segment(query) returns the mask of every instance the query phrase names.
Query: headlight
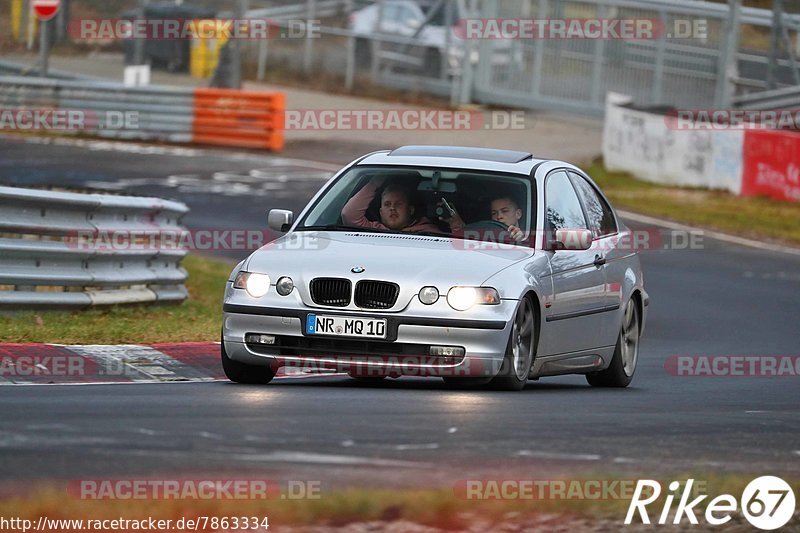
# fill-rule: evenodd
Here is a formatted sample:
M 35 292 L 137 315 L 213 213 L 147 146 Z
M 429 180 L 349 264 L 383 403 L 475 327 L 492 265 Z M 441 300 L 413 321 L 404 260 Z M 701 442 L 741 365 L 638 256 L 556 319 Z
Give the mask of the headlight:
M 500 302 L 500 298 L 496 289 L 482 287 L 478 288 L 474 287 L 452 287 L 448 293 L 447 299 L 448 303 L 452 308 L 460 311 L 464 311 L 470 308 L 474 305 L 498 305 Z
M 438 301 L 439 297 L 439 290 L 435 287 L 425 287 L 420 290 L 419 294 L 419 298 L 422 303 L 426 305 L 431 305 Z
M 276 286 L 277 292 L 282 296 L 288 296 L 293 291 L 294 287 L 293 280 L 289 277 L 282 277 L 277 281 Z
M 233 287 L 237 289 L 245 289 L 250 296 L 256 298 L 261 298 L 268 292 L 270 285 L 270 279 L 268 275 L 255 273 L 244 272 L 240 272 L 237 276 L 234 282 Z

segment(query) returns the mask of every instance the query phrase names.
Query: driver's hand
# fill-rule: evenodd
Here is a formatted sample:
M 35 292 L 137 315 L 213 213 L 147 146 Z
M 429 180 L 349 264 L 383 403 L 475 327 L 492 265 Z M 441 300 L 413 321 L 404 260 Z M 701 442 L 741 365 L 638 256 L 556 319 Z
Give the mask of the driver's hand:
M 525 240 L 524 232 L 517 226 L 512 225 L 508 227 L 509 234 L 515 241 L 519 242 Z

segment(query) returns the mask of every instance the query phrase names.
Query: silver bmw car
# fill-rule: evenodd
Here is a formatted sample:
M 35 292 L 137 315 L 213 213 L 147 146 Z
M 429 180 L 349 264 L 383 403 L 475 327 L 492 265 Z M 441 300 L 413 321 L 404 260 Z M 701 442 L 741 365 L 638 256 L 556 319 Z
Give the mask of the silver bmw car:
M 631 248 L 631 232 L 619 219 L 600 189 L 583 170 L 562 161 L 537 159 L 527 152 L 462 147 L 409 146 L 362 156 L 332 177 L 296 218 L 291 211 L 273 210 L 268 215 L 269 228 L 286 234 L 253 253 L 233 270 L 225 288 L 221 356 L 227 378 L 239 383 L 268 383 L 282 367 L 346 373 L 356 378 L 372 380 L 409 375 L 439 377 L 454 387 L 482 386 L 520 391 L 529 379 L 565 374 L 584 374 L 592 386 L 626 387 L 634 376 L 649 301 L 637 252 Z

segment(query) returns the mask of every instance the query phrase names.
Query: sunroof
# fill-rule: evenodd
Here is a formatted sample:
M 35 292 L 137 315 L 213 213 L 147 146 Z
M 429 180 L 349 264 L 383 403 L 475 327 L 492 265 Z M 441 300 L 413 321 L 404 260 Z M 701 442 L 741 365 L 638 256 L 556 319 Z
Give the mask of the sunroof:
M 503 163 L 518 163 L 523 161 L 533 159 L 533 154 L 525 152 L 507 150 L 480 148 L 448 146 L 405 146 L 392 151 L 388 156 L 421 157 L 440 157 L 482 160 Z

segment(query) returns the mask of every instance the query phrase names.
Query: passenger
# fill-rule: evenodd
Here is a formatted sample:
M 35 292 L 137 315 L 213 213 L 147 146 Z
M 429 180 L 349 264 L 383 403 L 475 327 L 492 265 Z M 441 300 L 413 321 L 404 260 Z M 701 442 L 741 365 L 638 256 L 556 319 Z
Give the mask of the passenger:
M 381 193 L 380 222 L 369 220 L 366 216 L 366 212 L 378 189 L 385 181 L 386 177 L 375 177 L 348 201 L 342 211 L 342 219 L 345 224 L 360 227 L 410 232 L 429 232 L 444 233 L 441 228 L 424 216 L 415 218 L 416 207 L 410 201 L 411 194 L 407 188 L 397 183 L 389 184 Z M 451 231 L 455 233 L 463 230 L 463 225 L 451 225 Z

